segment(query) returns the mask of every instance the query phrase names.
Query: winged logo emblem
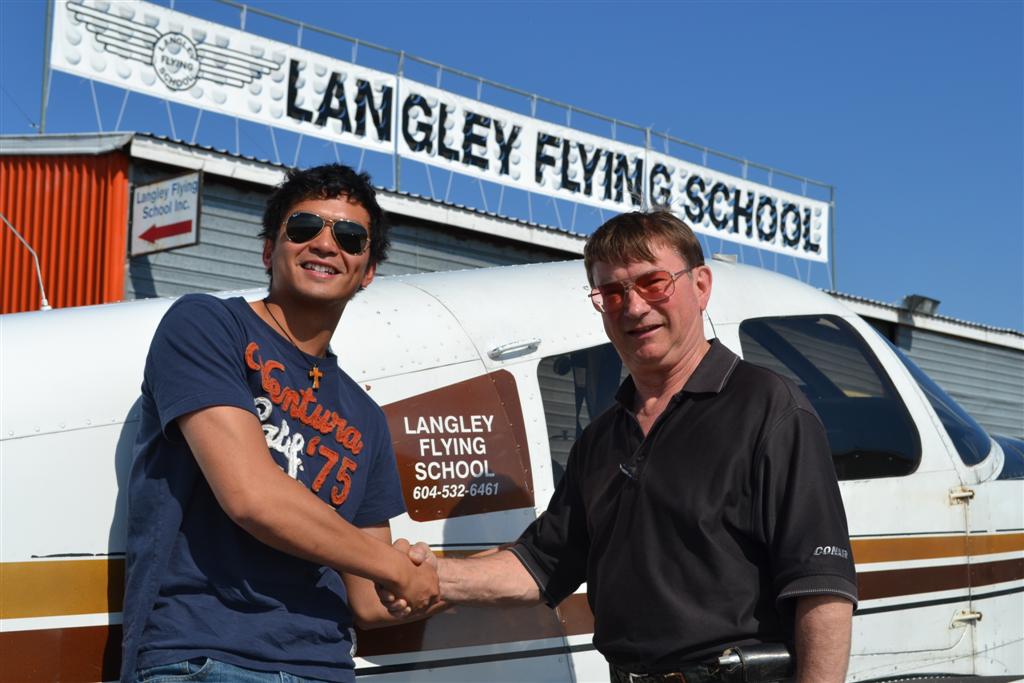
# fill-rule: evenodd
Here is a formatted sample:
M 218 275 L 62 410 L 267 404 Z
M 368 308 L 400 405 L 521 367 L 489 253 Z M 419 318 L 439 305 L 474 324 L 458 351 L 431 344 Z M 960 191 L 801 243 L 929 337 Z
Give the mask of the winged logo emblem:
M 240 88 L 279 69 L 281 64 L 272 60 L 200 41 L 198 44 L 181 32 L 162 33 L 152 26 L 75 2 L 68 2 L 67 8 L 77 21 L 85 25 L 107 52 L 152 66 L 158 78 L 169 88 L 176 91 L 189 89 L 199 80 L 206 80 L 221 85 Z

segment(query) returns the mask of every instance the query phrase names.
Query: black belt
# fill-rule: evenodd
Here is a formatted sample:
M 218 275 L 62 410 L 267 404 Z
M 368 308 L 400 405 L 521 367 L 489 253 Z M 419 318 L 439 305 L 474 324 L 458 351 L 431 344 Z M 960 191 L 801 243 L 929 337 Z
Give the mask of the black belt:
M 717 666 L 708 664 L 683 665 L 678 671 L 663 673 L 635 673 L 620 669 L 610 664 L 611 679 L 612 683 L 716 683 L 722 680 L 719 676 Z

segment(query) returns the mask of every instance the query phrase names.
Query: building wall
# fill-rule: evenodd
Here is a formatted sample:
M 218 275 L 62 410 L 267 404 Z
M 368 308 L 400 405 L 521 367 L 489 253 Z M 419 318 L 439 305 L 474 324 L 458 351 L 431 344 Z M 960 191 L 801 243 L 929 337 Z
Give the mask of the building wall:
M 0 210 L 37 253 L 47 297 L 52 308 L 109 302 L 123 298 L 124 288 L 123 275 L 126 246 L 124 226 L 127 221 L 129 160 L 124 153 L 115 152 L 101 155 L 58 155 L 50 156 L 0 155 Z M 31 254 L 6 225 L 0 225 L 0 313 L 39 310 L 41 301 L 37 275 Z
M 207 175 L 203 178 L 199 225 L 199 244 L 130 259 L 125 275 L 125 298 L 144 298 L 158 296 L 176 296 L 189 292 L 240 289 L 265 286 L 267 282 L 261 259 L 262 242 L 257 237 L 269 188 L 223 180 L 217 176 Z M 574 255 L 529 245 L 519 245 L 500 239 L 400 215 L 391 215 L 391 247 L 388 260 L 377 270 L 380 275 L 402 274 L 565 259 Z M 133 181 L 137 186 L 182 173 L 180 169 L 136 163 L 133 169 Z

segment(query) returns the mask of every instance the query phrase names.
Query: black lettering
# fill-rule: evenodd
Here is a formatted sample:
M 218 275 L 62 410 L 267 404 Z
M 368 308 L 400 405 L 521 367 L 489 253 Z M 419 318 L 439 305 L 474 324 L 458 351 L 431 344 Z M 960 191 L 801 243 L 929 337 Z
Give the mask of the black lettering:
M 670 207 L 671 203 L 671 177 L 666 166 L 661 163 L 656 163 L 651 170 L 649 193 L 651 205 L 664 208 Z M 659 178 L 662 182 L 657 182 Z
M 735 233 L 739 232 L 739 221 L 741 217 L 745 220 L 746 226 L 744 233 L 746 237 L 751 237 L 753 232 L 753 213 L 756 200 L 756 195 L 752 192 L 747 191 L 748 202 L 744 205 L 740 200 L 741 190 L 737 188 L 734 192 L 733 226 L 731 232 Z
M 311 121 L 313 117 L 312 112 L 302 109 L 296 104 L 297 96 L 297 82 L 299 74 L 299 63 L 295 60 L 289 60 L 289 72 L 287 102 L 287 113 L 288 117 L 301 121 Z
M 705 210 L 705 206 L 703 196 L 705 189 L 705 184 L 702 177 L 695 174 L 690 176 L 686 184 L 685 193 L 686 197 L 689 201 L 685 206 L 685 211 L 688 219 L 695 224 L 699 224 L 704 220 Z
M 804 251 L 816 253 L 820 253 L 820 243 L 818 242 L 811 241 L 811 212 L 810 208 L 805 208 L 803 214 L 803 229 Z
M 425 117 L 430 117 L 432 113 L 428 103 L 422 96 L 414 94 L 406 98 L 402 110 L 402 132 L 406 143 L 413 152 L 425 151 L 429 154 L 433 150 L 431 138 L 432 126 L 428 121 L 420 120 L 415 124 L 415 130 L 422 136 L 414 137 L 409 125 L 411 120 L 410 112 L 414 108 L 419 109 Z
M 499 149 L 499 158 L 500 164 L 499 175 L 509 175 L 511 151 L 521 131 L 521 127 L 513 124 L 511 135 L 506 140 L 504 130 L 500 121 L 495 119 L 494 124 L 496 139 Z
M 340 76 L 337 72 L 332 72 L 318 110 L 318 114 L 315 124 L 321 127 L 325 125 L 328 118 L 336 118 L 341 122 L 342 130 L 348 134 L 352 129 L 347 109 L 347 103 L 343 83 Z M 333 105 L 337 99 L 337 106 Z
M 550 166 L 554 168 L 557 160 L 552 156 L 546 153 L 546 147 L 552 147 L 560 145 L 561 141 L 558 137 L 542 133 L 538 133 L 535 161 L 535 183 L 540 184 L 543 179 L 543 166 Z
M 390 141 L 393 93 L 393 88 L 389 86 L 384 86 L 381 95 L 381 103 L 379 109 L 375 106 L 371 84 L 360 78 L 357 82 L 356 110 L 356 134 L 365 137 L 366 133 L 366 109 L 370 110 L 374 126 L 377 132 L 377 140 L 382 141 Z
M 584 186 L 584 194 L 591 197 L 592 191 L 592 179 L 602 154 L 601 148 L 596 149 L 592 157 L 588 158 L 586 152 L 584 143 L 577 143 L 577 148 L 582 162 Z
M 783 206 L 781 214 L 781 235 L 785 246 L 793 247 L 799 244 L 801 237 L 801 223 L 799 210 L 793 203 L 788 203 Z
M 604 153 L 605 162 L 603 166 L 603 170 L 604 178 L 603 182 L 604 188 L 604 200 L 611 200 L 612 196 L 613 162 L 614 153 L 609 150 Z
M 459 153 L 457 149 L 449 148 L 445 143 L 445 139 L 447 128 L 447 118 L 450 112 L 449 108 L 442 102 L 439 108 L 439 118 L 437 128 L 437 132 L 438 154 L 443 158 L 457 161 L 459 158 Z
M 721 213 L 721 217 L 719 217 L 719 212 L 716 208 L 716 198 L 720 196 L 727 200 L 729 196 L 728 188 L 724 183 L 718 182 L 712 187 L 708 197 L 710 220 L 716 229 L 723 229 L 729 224 L 729 217 L 724 210 Z
M 570 179 L 569 175 L 570 165 L 570 158 L 571 142 L 567 139 L 562 140 L 562 145 L 561 184 L 561 188 L 569 191 L 575 193 L 579 192 L 580 188 L 580 183 Z
M 768 197 L 762 197 L 758 205 L 756 219 L 757 229 L 759 240 L 765 242 L 774 240 L 778 227 L 778 211 L 772 198 Z M 765 228 L 763 218 L 765 209 L 770 209 L 771 218 L 767 230 Z
M 483 147 L 483 154 L 487 154 L 487 138 L 475 131 L 475 127 L 480 126 L 489 129 L 492 121 L 489 117 L 466 111 L 463 129 L 462 160 L 465 165 L 473 165 L 487 171 L 489 164 L 488 159 L 484 156 L 479 156 L 474 153 L 474 146 Z
M 624 184 L 632 204 L 638 207 L 642 202 L 643 159 L 638 157 L 634 161 L 634 169 L 632 173 L 629 172 L 629 161 L 625 154 L 617 153 L 615 157 L 614 171 L 615 181 L 615 202 L 623 202 L 623 196 Z

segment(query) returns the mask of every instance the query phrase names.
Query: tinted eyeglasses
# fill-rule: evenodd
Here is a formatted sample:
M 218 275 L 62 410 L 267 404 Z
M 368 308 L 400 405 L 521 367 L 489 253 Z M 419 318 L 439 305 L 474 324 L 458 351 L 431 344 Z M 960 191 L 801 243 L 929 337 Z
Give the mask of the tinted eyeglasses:
M 337 220 L 332 223 L 328 220 L 318 215 L 308 212 L 296 212 L 289 217 L 285 225 L 285 230 L 288 240 L 295 243 L 305 243 L 315 238 L 329 223 L 336 242 L 340 249 L 347 253 L 354 255 L 362 254 L 366 250 L 369 240 L 366 228 L 355 222 L 348 220 Z
M 626 279 L 600 285 L 593 288 L 589 295 L 594 306 L 598 311 L 609 313 L 616 313 L 625 307 L 629 290 L 633 290 L 648 303 L 656 303 L 666 300 L 673 294 L 676 279 L 692 270 L 692 266 L 674 273 L 663 270 L 654 270 L 631 279 Z

